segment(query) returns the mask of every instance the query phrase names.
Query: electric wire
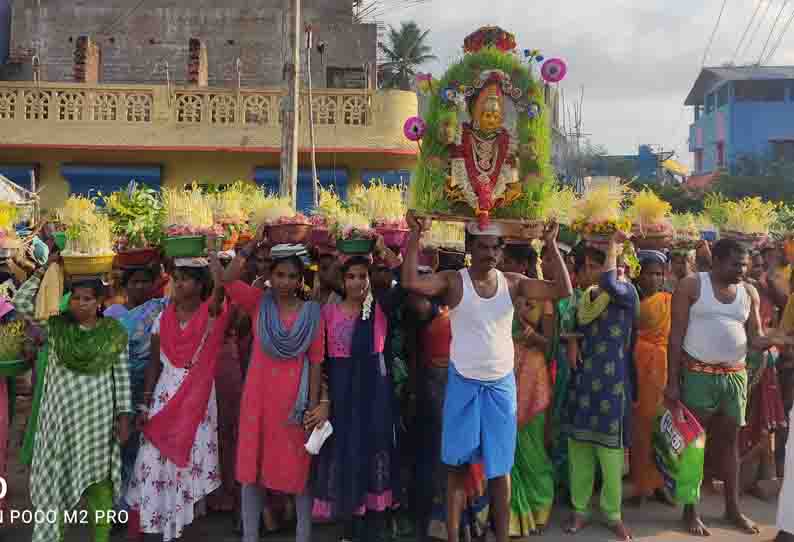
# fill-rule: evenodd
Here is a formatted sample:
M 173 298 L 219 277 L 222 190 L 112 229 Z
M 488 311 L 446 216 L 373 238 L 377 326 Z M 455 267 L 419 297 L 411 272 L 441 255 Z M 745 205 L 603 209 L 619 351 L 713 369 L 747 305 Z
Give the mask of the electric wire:
M 741 55 L 743 57 L 747 55 L 751 49 L 757 35 L 767 16 L 773 2 L 773 0 L 765 0 L 765 8 L 763 13 L 759 19 L 758 24 L 755 28 L 748 41 Z
M 764 60 L 764 64 L 768 64 L 770 60 L 774 57 L 782 43 L 791 25 L 794 20 L 794 11 L 793 11 L 783 28 L 774 46 L 770 51 L 770 52 Z
M 718 16 L 712 32 L 703 55 L 701 63 L 701 68 L 704 66 L 712 46 L 719 27 L 727 4 L 727 0 L 723 0 L 723 2 Z
M 757 64 L 760 65 L 763 59 L 775 29 L 786 6 L 789 2 L 789 0 L 784 0 L 778 13 L 774 21 L 771 29 L 763 48 L 762 49 L 758 59 Z
M 764 2 L 759 1 L 737 45 L 732 58 L 732 63 L 735 63 L 739 52 L 741 48 L 744 43 L 747 36 Z

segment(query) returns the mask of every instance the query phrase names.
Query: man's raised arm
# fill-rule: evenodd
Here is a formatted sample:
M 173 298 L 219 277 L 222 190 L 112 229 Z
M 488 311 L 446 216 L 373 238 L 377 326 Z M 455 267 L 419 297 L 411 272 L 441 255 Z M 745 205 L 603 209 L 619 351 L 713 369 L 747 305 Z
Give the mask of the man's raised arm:
M 449 285 L 447 274 L 443 273 L 433 273 L 425 275 L 420 275 L 418 269 L 421 233 L 429 227 L 430 223 L 429 219 L 418 219 L 410 210 L 406 219 L 411 230 L 407 242 L 405 258 L 402 266 L 401 279 L 401 286 L 411 292 L 428 297 L 437 297 L 445 294 Z
M 530 279 L 523 277 L 519 283 L 519 290 L 522 296 L 533 299 L 553 301 L 570 297 L 573 293 L 572 283 L 562 255 L 559 250 L 557 243 L 557 238 L 559 231 L 559 225 L 555 223 L 548 225 L 544 233 L 544 243 L 552 253 L 555 279 L 553 282 Z

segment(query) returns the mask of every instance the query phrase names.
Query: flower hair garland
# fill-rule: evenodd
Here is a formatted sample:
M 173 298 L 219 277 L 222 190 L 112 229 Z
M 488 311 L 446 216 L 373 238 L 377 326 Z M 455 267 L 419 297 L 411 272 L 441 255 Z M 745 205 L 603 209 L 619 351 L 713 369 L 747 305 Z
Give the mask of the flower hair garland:
M 366 321 L 370 318 L 372 311 L 372 306 L 374 301 L 374 297 L 371 290 L 369 290 L 362 306 L 362 320 Z

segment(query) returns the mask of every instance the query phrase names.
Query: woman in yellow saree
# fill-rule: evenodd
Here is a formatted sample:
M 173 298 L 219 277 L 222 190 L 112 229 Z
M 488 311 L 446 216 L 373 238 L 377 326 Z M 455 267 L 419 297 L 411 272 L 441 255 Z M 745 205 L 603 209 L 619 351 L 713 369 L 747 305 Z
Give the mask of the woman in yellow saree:
M 641 270 L 637 285 L 641 300 L 637 342 L 635 348 L 635 360 L 638 383 L 638 400 L 634 406 L 632 448 L 630 456 L 630 468 L 636 502 L 641 503 L 645 498 L 655 495 L 662 497 L 664 482 L 655 464 L 651 437 L 658 408 L 662 404 L 667 380 L 667 362 L 668 340 L 671 324 L 671 306 L 672 294 L 663 291 L 666 258 L 663 253 L 655 251 L 640 251 Z
M 512 494 L 511 504 L 510 537 L 523 537 L 533 534 L 539 534 L 547 527 L 553 504 L 555 483 L 552 463 L 546 448 L 546 413 L 551 403 L 551 380 L 546 357 L 549 340 L 544 334 L 551 334 L 553 323 L 553 307 L 549 304 L 537 303 L 520 297 L 516 302 L 516 313 L 514 332 L 518 410 L 518 434 L 514 467 L 511 472 Z

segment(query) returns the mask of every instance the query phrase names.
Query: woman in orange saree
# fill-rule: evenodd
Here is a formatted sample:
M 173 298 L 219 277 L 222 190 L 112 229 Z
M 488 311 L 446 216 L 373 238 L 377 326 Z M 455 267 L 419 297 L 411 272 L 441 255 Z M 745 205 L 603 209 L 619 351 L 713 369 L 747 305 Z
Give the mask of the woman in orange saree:
M 667 382 L 667 362 L 668 340 L 671 324 L 671 306 L 672 294 L 663 291 L 666 257 L 659 251 L 640 251 L 641 270 L 637 285 L 641 300 L 637 342 L 635 348 L 635 362 L 637 370 L 638 401 L 634 405 L 633 422 L 634 426 L 632 450 L 630 456 L 630 469 L 636 501 L 641 503 L 644 498 L 662 494 L 664 482 L 655 464 L 651 437 L 658 408 L 663 403 L 664 393 Z

